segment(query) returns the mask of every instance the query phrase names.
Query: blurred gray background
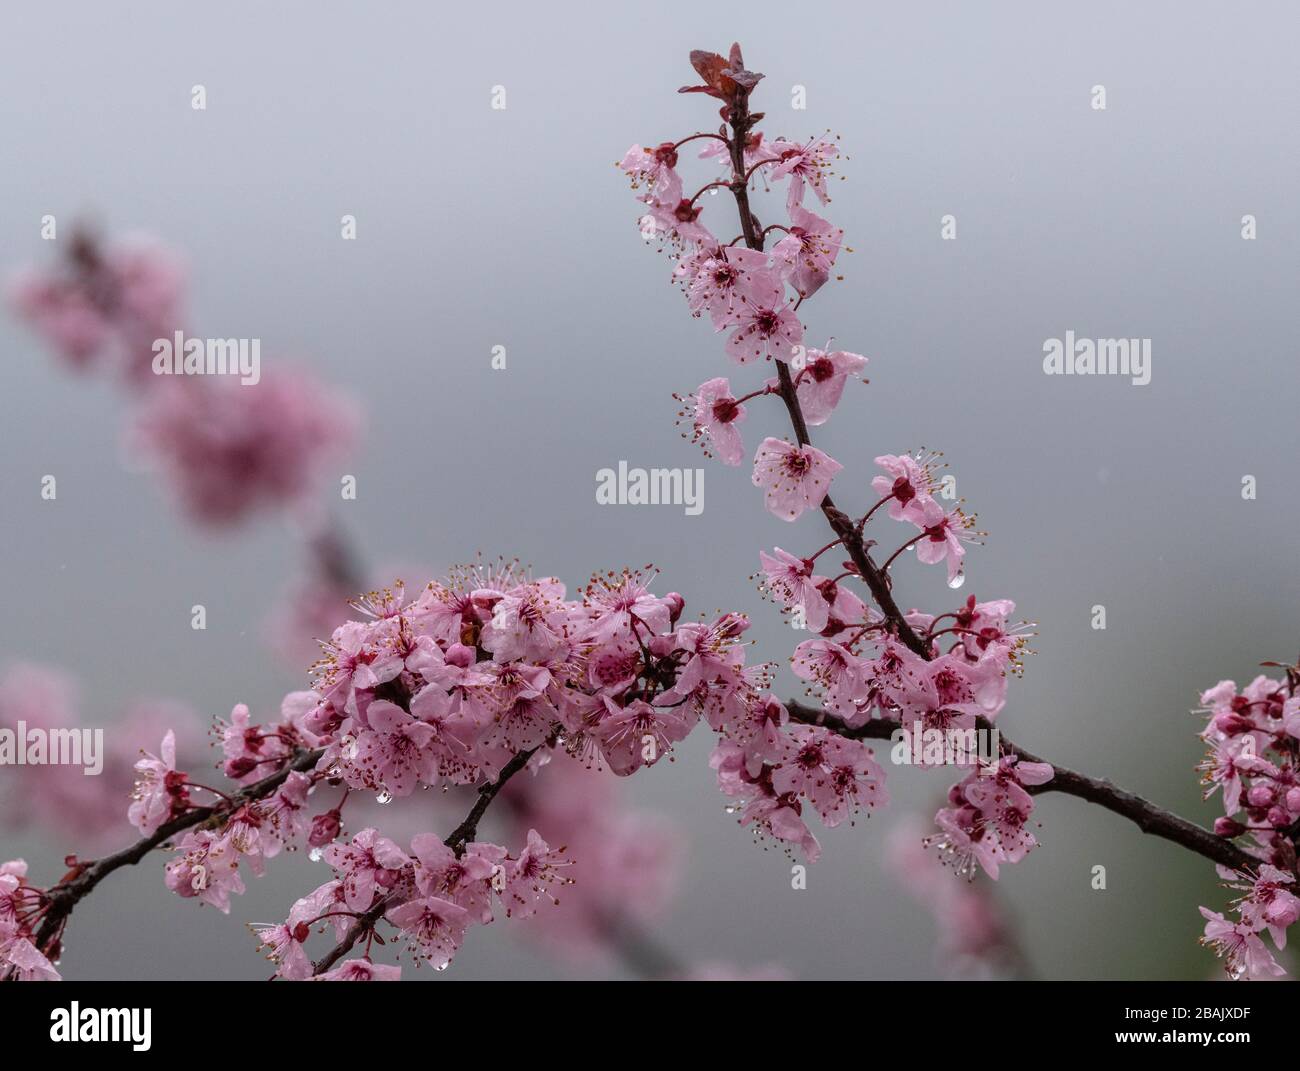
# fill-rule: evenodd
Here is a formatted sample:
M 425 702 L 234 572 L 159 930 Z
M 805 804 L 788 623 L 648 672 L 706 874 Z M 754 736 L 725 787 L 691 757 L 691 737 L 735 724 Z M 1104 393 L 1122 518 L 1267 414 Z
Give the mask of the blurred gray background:
M 577 586 L 594 568 L 655 562 L 696 613 L 728 606 L 753 613 L 758 656 L 784 661 L 797 638 L 749 583 L 760 547 L 817 548 L 827 537 L 815 518 L 788 527 L 766 513 L 747 473 L 706 461 L 676 434 L 671 395 L 716 374 L 751 383 L 668 284 L 666 259 L 641 246 L 627 184 L 611 165 L 626 148 L 716 127 L 716 102 L 675 92 L 693 79 L 687 52 L 742 41 L 769 135 L 839 132 L 847 154 L 828 214 L 847 231 L 844 276 L 804 307 L 809 336 L 868 354 L 870 386 L 854 387 L 817 442 L 846 466 L 835 487 L 841 505 L 866 504 L 874 454 L 942 448 L 990 540 L 969 554 L 967 586 L 955 597 L 937 570 L 902 563 L 896 585 L 902 604 L 946 608 L 963 596 L 1010 597 L 1041 627 L 1024 681 L 1014 683 L 1001 726 L 1026 748 L 1143 793 L 1205 823 L 1217 812 L 1198 798 L 1195 695 L 1224 676 L 1248 681 L 1258 660 L 1296 655 L 1296 305 L 1300 105 L 1295 64 L 1300 19 L 1290 4 L 1077 4 L 1072 14 L 1037 4 L 658 4 L 654 6 L 319 4 L 7 4 L 0 30 L 0 268 L 53 257 L 38 231 L 43 213 L 155 234 L 189 258 L 195 334 L 261 337 L 265 364 L 295 356 L 359 398 L 368 416 L 355 501 L 330 507 L 370 560 L 447 564 L 483 552 L 516 554 Z M 124 470 L 118 439 L 127 404 L 105 380 L 74 380 L 7 314 L 2 320 L 3 658 L 57 663 L 78 676 L 92 722 L 140 693 L 184 698 L 210 716 L 241 700 L 264 712 L 307 677 L 286 672 L 264 647 L 261 620 L 302 560 L 296 532 L 274 519 L 219 539 L 186 527 L 152 478 Z M 921 977 L 935 974 L 932 920 L 890 877 L 883 842 L 903 812 L 933 809 L 945 776 L 890 769 L 891 810 L 828 834 L 806 891 L 792 891 L 785 857 L 759 849 L 722 809 L 700 730 L 678 756 L 625 786 L 634 803 L 668 812 L 690 837 L 683 886 L 659 933 L 680 954 L 753 966 L 778 961 L 797 977 Z M 1048 978 L 1211 976 L 1196 906 L 1225 902 L 1210 865 L 1072 798 L 1042 798 L 1042 847 L 999 884 L 1037 973 Z M 119 874 L 76 912 L 64 968 L 71 977 L 266 976 L 240 921 L 277 919 L 321 872 L 299 857 L 253 885 L 228 920 L 167 894 L 158 863 Z M 1044 376 L 1042 342 L 1071 328 L 1080 336 L 1152 338 L 1153 382 Z M 634 466 L 705 466 L 705 510 L 596 506 L 595 471 L 622 459 Z M 473 933 L 448 978 L 572 975 L 515 939 L 502 923 Z M 39 882 L 54 881 L 68 844 L 5 834 L 0 858 L 25 853 Z M 780 409 L 753 406 L 745 441 L 785 431 Z M 42 474 L 59 476 L 57 504 L 39 500 Z M 189 607 L 207 604 L 208 631 L 190 630 Z M 358 241 L 339 240 L 342 214 L 358 217 Z M 958 240 L 939 240 L 943 214 L 957 215 Z M 207 86 L 208 110 L 190 109 L 192 84 Z M 1242 475 L 1257 476 L 1258 500 L 1240 499 Z M 1258 217 L 1258 241 L 1239 237 L 1245 213 Z M 1093 865 L 1108 867 L 1108 890 L 1090 889 Z M 807 86 L 807 111 L 790 109 L 792 86 Z M 489 367 L 496 344 L 508 347 L 508 371 Z M 1106 86 L 1108 110 L 1090 108 L 1093 85 Z M 777 220 L 784 187 L 757 210 Z M 509 92 L 505 112 L 488 107 L 496 84 Z M 1099 602 L 1109 629 L 1088 627 Z

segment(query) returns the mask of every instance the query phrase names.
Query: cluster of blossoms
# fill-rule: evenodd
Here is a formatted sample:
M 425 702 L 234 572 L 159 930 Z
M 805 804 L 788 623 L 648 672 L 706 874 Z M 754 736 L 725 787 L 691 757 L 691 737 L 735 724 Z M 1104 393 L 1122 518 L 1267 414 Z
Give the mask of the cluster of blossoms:
M 78 372 L 109 366 L 119 375 L 138 382 L 149 377 L 154 340 L 169 337 L 185 323 L 186 268 L 175 254 L 146 239 L 132 236 L 104 249 L 85 232 L 75 233 L 67 243 L 67 255 L 55 270 L 25 269 L 10 282 L 10 297 L 13 307 L 51 346 L 58 357 Z
M 170 340 L 185 328 L 186 271 L 177 255 L 153 242 L 133 237 L 105 247 L 80 230 L 69 239 L 61 262 L 47 269 L 28 269 L 13 280 L 8 293 L 13 308 L 65 362 L 80 371 L 109 369 L 125 380 L 137 409 L 127 439 L 132 450 L 163 477 L 189 519 L 208 526 L 229 527 L 255 513 L 303 503 L 327 470 L 352 442 L 358 422 L 352 407 L 301 369 L 287 366 L 269 370 L 256 384 L 244 384 L 230 376 L 154 375 L 152 364 L 157 340 Z
M 24 981 L 51 981 L 60 979 L 57 970 L 48 957 L 36 945 L 36 931 L 45 892 L 26 881 L 27 865 L 22 859 L 0 862 L 0 978 Z
M 881 455 L 872 488 L 879 498 L 846 534 L 807 557 L 778 548 L 760 554 L 764 589 L 799 626 L 817 635 L 795 649 L 791 664 L 835 721 L 833 725 L 790 724 L 787 710 L 772 697 L 762 697 L 714 724 L 723 736 L 711 759 L 723 792 L 736 800 L 741 820 L 816 857 L 818 844 L 802 819 L 802 800 L 808 801 L 828 826 L 886 801 L 883 772 L 858 732 L 873 718 L 897 719 L 904 730 L 940 734 L 937 763 L 954 763 L 950 740 L 996 718 L 1005 701 L 1007 673 L 1018 668 L 1025 637 L 1007 621 L 1015 606 L 1007 600 L 965 604 L 942 614 L 898 613 L 893 621 L 854 592 L 848 582 L 864 580 L 864 525 L 881 509 L 914 532 L 880 570 L 886 584 L 893 559 L 911 547 L 922 564 L 945 564 L 950 588 L 963 584 L 966 544 L 977 538 L 972 517 L 941 504 L 936 455 Z M 859 378 L 867 358 L 849 351 L 806 347 L 800 307 L 829 281 L 843 249 L 843 231 L 818 213 L 828 202 L 827 179 L 839 154 L 835 138 L 769 138 L 755 126 L 763 116 L 749 112 L 749 95 L 762 76 L 746 69 L 738 45 L 727 56 L 695 51 L 690 60 L 705 84 L 683 88 L 722 100 L 720 129 L 648 148 L 634 144 L 620 163 L 645 211 L 638 222 L 644 239 L 658 240 L 674 260 L 673 280 L 684 292 L 690 312 L 726 334 L 725 353 L 736 366 L 773 362 L 779 374 L 740 394 L 725 377 L 710 378 L 681 400 L 693 440 L 731 466 L 746 456 L 740 429 L 755 398 L 774 397 L 786 404 L 797 441 L 767 436 L 757 446 L 751 475 L 772 515 L 792 522 L 808 511 L 834 512 L 828 492 L 843 466 L 809 443 L 805 428 L 829 421 L 850 378 Z M 1024 788 L 1051 779 L 1052 767 L 993 755 L 977 760 L 971 748 L 969 777 L 950 791 L 950 805 L 936 816 L 941 832 L 932 839 L 965 874 L 978 865 L 995 878 L 999 863 L 1019 861 L 1036 842 L 1026 827 L 1034 802 Z M 741 235 L 721 240 L 705 223 L 702 194 L 724 188 L 735 196 Z M 702 142 L 701 159 L 722 164 L 724 172 L 688 198 L 678 167 L 684 145 Z M 749 206 L 749 193 L 788 180 L 784 222 L 762 227 Z M 837 547 L 852 557 L 838 570 L 817 571 L 821 556 Z M 915 643 L 901 642 L 901 629 L 912 631 Z M 771 233 L 781 236 L 770 249 L 764 248 Z
M 744 668 L 744 618 L 727 613 L 713 622 L 683 622 L 681 595 L 653 596 L 650 571 L 601 574 L 571 600 L 558 579 L 529 577 L 514 565 L 466 568 L 408 598 L 401 583 L 354 603 L 365 616 L 335 629 L 316 668 L 315 688 L 286 696 L 276 725 L 256 725 L 242 704 L 220 726 L 224 774 L 243 789 L 229 794 L 194 782 L 176 767 L 170 733 L 159 754 L 142 757 L 129 817 L 142 834 L 153 835 L 201 809 L 205 820 L 174 842 L 165 882 L 175 893 L 229 911 L 231 895 L 244 891 L 243 871 L 259 874 L 278 852 L 306 845 L 333 868 L 335 877 L 296 903 L 284 925 L 257 928 L 283 977 L 311 976 L 304 944 L 312 932 L 332 928 L 338 937 L 366 918 L 370 936 L 380 915 L 404 933 L 417 957 L 445 968 L 470 925 L 491 922 L 496 904 L 512 917 L 528 917 L 570 882 L 567 850 L 554 848 L 530 825 L 520 852 L 473 840 L 477 819 L 445 841 L 431 834 L 416 835 L 405 849 L 372 827 L 345 839 L 342 812 L 350 796 L 370 795 L 383 804 L 421 788 L 498 787 L 520 768 L 538 775 L 555 762 L 627 775 L 663 760 L 703 717 L 716 727 L 731 712 L 757 706 L 760 673 Z M 523 792 L 515 796 L 515 810 L 529 822 L 558 816 L 556 836 L 578 831 L 574 847 L 620 851 L 568 805 Z M 332 807 L 317 805 L 313 796 L 332 787 L 340 791 Z M 320 976 L 359 970 L 355 962 Z
M 170 337 L 183 325 L 186 272 L 179 258 L 150 240 L 130 239 L 104 246 L 78 230 L 62 263 L 50 269 L 24 271 L 12 284 L 11 304 L 66 363 L 78 370 L 116 370 L 140 404 L 130 443 L 159 470 L 192 521 L 229 527 L 244 520 L 259 508 L 303 501 L 324 464 L 350 440 L 355 422 L 351 408 L 297 369 L 276 367 L 251 386 L 227 377 L 154 376 L 151 371 L 155 340 Z M 535 928 L 555 949 L 580 957 L 617 950 L 622 925 L 649 918 L 671 893 L 675 843 L 664 825 L 620 810 L 609 779 L 561 750 L 546 748 L 547 757 L 565 760 L 549 775 L 515 781 L 508 811 L 516 826 L 527 821 L 583 854 L 566 872 L 582 880 L 566 898 L 571 910 L 542 913 Z M 149 756 L 137 772 L 143 784 L 131 818 L 150 835 L 168 821 L 210 810 L 215 818 L 182 835 L 166 878 L 177 893 L 228 909 L 230 894 L 242 891 L 243 874 L 260 872 L 264 859 L 303 840 L 304 802 L 323 779 L 311 768 L 288 770 L 273 797 L 237 801 L 216 789 L 199 788 L 175 767 L 176 734 L 168 734 L 159 756 Z M 189 714 L 165 703 L 136 704 L 110 735 L 104 777 L 86 778 L 45 770 L 7 800 L 7 823 L 40 820 L 93 849 L 116 833 L 115 803 L 131 787 L 134 759 L 174 725 L 183 743 Z M 336 533 L 325 530 L 312 538 L 311 573 L 269 625 L 270 641 L 297 665 L 342 618 L 360 571 Z M 302 695 L 287 700 L 280 724 L 265 732 L 252 725 L 247 708 L 237 707 L 221 736 L 228 752 L 242 733 L 263 737 L 257 757 L 235 753 L 226 771 L 246 788 L 322 740 L 295 724 Z M 62 726 L 76 723 L 70 687 L 57 672 L 18 666 L 0 685 L 0 725 Z M 638 766 L 636 719 L 625 714 L 622 725 L 607 726 L 605 749 L 622 772 Z M 442 758 L 458 767 L 443 783 L 492 775 L 493 749 L 485 743 L 481 755 L 459 755 L 456 744 Z M 501 688 L 469 681 L 462 695 L 481 714 Z M 326 813 L 306 834 L 320 839 L 340 817 Z M 352 821 L 364 820 L 370 803 L 353 795 Z M 675 734 L 683 728 L 666 713 L 663 732 Z M 544 661 L 527 669 L 535 682 L 546 668 Z M 221 827 L 239 835 L 234 841 L 213 832 Z M 612 663 L 618 655 L 610 649 L 600 653 Z M 526 842 L 529 826 L 516 832 Z
M 573 865 L 565 872 L 574 882 L 565 895 L 564 910 L 538 912 L 522 931 L 569 963 L 589 963 L 619 954 L 621 930 L 627 927 L 640 928 L 655 921 L 677 888 L 682 851 L 678 831 L 661 815 L 620 807 L 617 783 L 601 771 L 562 751 L 552 750 L 546 776 L 511 779 L 498 798 L 508 831 L 521 840 L 532 827 L 544 831 L 550 840 L 564 844 Z M 665 965 L 647 964 L 651 975 L 662 973 Z
M 1296 695 L 1300 671 L 1292 665 L 1284 681 L 1260 675 L 1239 692 L 1233 681 L 1222 681 L 1201 695 L 1201 704 L 1210 721 L 1201 735 L 1211 749 L 1201 767 L 1208 795 L 1219 791 L 1225 814 L 1214 822 L 1216 835 L 1239 840 L 1246 853 L 1260 861 L 1252 870 L 1241 872 L 1220 866 L 1220 874 L 1241 896 L 1234 900 L 1235 922 L 1203 906 L 1200 910 L 1206 921 L 1203 942 L 1224 959 L 1225 969 L 1233 978 L 1268 978 L 1284 974 L 1260 936 L 1267 930 L 1278 950 L 1285 948 L 1287 928 L 1300 920 L 1300 896 L 1296 896 L 1297 838 L 1300 834 L 1300 696 Z

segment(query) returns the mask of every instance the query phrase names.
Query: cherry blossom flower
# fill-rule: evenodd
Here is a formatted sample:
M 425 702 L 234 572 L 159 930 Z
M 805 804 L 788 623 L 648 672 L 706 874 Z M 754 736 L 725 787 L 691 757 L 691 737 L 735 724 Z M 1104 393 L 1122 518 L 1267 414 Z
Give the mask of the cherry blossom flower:
M 760 551 L 760 561 L 766 580 L 767 589 L 787 608 L 798 608 L 803 611 L 805 624 L 811 631 L 820 632 L 826 627 L 830 613 L 830 606 L 822 592 L 821 585 L 827 578 L 814 576 L 812 562 L 798 557 L 776 547 L 772 556 Z
M 726 353 L 736 363 L 742 365 L 754 360 L 769 359 L 789 362 L 803 339 L 803 326 L 785 298 L 778 283 L 757 279 L 751 295 L 744 297 L 735 315 L 735 327 L 725 344 Z
M 186 833 L 177 846 L 177 855 L 165 865 L 165 877 L 167 888 L 185 898 L 195 898 L 216 908 L 224 914 L 230 913 L 230 895 L 241 895 L 246 889 L 239 871 L 239 849 L 224 836 L 209 830 L 191 830 Z
M 391 887 L 404 867 L 411 861 L 393 841 L 381 835 L 373 827 L 361 831 L 353 837 L 350 844 L 333 844 L 324 850 L 324 859 L 340 875 L 345 903 L 352 911 L 365 911 L 371 907 L 376 891 Z
M 688 400 L 692 405 L 693 425 L 693 441 L 707 440 L 718 457 L 727 465 L 736 466 L 743 460 L 744 446 L 738 427 L 746 418 L 746 407 L 736 401 L 727 378 L 717 377 L 702 383 Z
M 788 521 L 796 520 L 805 510 L 817 508 L 828 493 L 831 482 L 843 466 L 813 446 L 795 446 L 785 440 L 768 437 L 760 445 L 755 457 L 752 483 L 765 490 L 765 505 L 775 516 Z
M 163 739 L 158 757 L 148 753 L 135 765 L 138 777 L 128 813 L 129 820 L 145 835 L 150 835 L 167 822 L 183 813 L 189 805 L 189 792 L 186 775 L 175 769 L 175 732 L 169 729 Z
M 890 499 L 888 511 L 891 518 L 919 524 L 925 513 L 926 504 L 930 501 L 933 487 L 929 472 L 925 466 L 909 455 L 883 455 L 875 458 L 875 463 L 885 469 L 889 476 L 874 476 L 871 487 L 879 494 Z
M 421 956 L 429 961 L 436 970 L 443 970 L 449 965 L 462 943 L 468 923 L 468 914 L 464 908 L 438 897 L 431 896 L 405 902 L 387 912 L 387 918 L 406 934 Z
M 781 291 L 780 281 L 766 254 L 738 247 L 723 247 L 714 250 L 684 271 L 690 273 L 686 286 L 688 306 L 694 316 L 707 312 L 715 329 L 719 331 L 742 323 L 747 305 L 764 300 L 773 301 L 778 299 Z
M 666 187 L 675 186 L 680 190 L 680 180 L 674 171 L 679 155 L 671 142 L 667 142 L 648 150 L 636 144 L 628 150 L 619 166 L 630 177 L 634 190 L 645 185 L 651 194 Z
M 434 759 L 430 746 L 436 732 L 433 726 L 386 700 L 374 700 L 366 709 L 367 729 L 363 729 L 357 736 L 351 770 L 359 771 L 364 777 L 366 787 L 384 789 L 398 797 L 410 795 L 419 780 L 432 781 L 431 763 Z
M 562 872 L 569 864 L 563 849 L 552 849 L 534 829 L 529 829 L 525 847 L 517 858 L 507 861 L 503 897 L 508 905 L 507 914 L 516 918 L 526 918 L 532 916 L 543 901 L 557 902 L 556 890 L 570 881 Z
M 826 186 L 826 178 L 839 152 L 836 142 L 827 138 L 815 138 L 803 143 L 775 140 L 767 148 L 777 162 L 768 173 L 773 182 L 790 175 L 791 180 L 787 197 L 787 207 L 792 211 L 802 203 L 805 184 L 823 205 L 829 202 Z
M 808 349 L 796 377 L 796 392 L 808 425 L 819 426 L 828 420 L 841 400 L 844 387 L 849 377 L 855 375 L 865 367 L 868 358 L 845 351 L 828 351 Z
M 943 561 L 947 562 L 948 579 L 951 586 L 957 586 L 958 578 L 963 574 L 964 542 L 973 541 L 976 537 L 970 530 L 973 526 L 973 519 L 966 517 L 959 508 L 946 512 L 935 499 L 930 499 L 921 506 L 920 516 L 913 522 L 923 530 L 923 537 L 916 545 L 917 559 L 926 564 L 935 564 Z
M 60 974 L 50 961 L 25 937 L 6 936 L 4 927 L 0 927 L 0 964 L 12 970 L 14 979 L 21 981 L 61 981 Z
M 1200 912 L 1207 921 L 1201 943 L 1213 949 L 1224 962 L 1225 969 L 1232 979 L 1258 979 L 1282 976 L 1287 972 L 1277 963 L 1255 931 L 1243 922 L 1231 923 L 1220 913 L 1201 907 Z
M 783 278 L 805 299 L 813 295 L 828 281 L 843 239 L 843 230 L 797 204 L 790 208 L 791 223 L 786 237 L 777 244 L 772 253 L 774 261 L 780 264 Z
M 799 794 L 810 800 L 827 827 L 834 827 L 860 809 L 871 809 L 888 801 L 888 796 L 884 788 L 885 773 L 874 760 L 870 749 L 859 741 L 849 740 L 814 726 L 798 725 L 789 729 L 772 778 L 772 787 L 778 795 Z
M 375 964 L 367 958 L 346 959 L 336 967 L 314 978 L 318 981 L 334 981 L 359 982 L 378 981 L 400 981 L 401 968 L 397 966 Z

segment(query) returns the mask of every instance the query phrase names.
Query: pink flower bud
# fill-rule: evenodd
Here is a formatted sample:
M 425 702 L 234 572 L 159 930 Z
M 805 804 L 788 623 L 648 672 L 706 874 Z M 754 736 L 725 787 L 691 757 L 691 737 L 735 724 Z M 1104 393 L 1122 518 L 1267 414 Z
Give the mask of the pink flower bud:
M 1266 808 L 1270 807 L 1275 799 L 1275 792 L 1271 786 L 1263 784 L 1255 784 L 1249 790 L 1247 796 L 1248 803 L 1251 807 Z
M 329 844 L 339 836 L 341 824 L 339 811 L 333 810 L 316 816 L 312 822 L 308 839 L 309 847 L 323 847 Z
M 1234 713 L 1225 712 L 1216 716 L 1213 721 L 1214 727 L 1229 736 L 1233 736 L 1250 730 L 1252 726 L 1248 720 Z
M 1239 836 L 1246 831 L 1246 827 L 1240 823 L 1228 817 L 1219 817 L 1214 824 L 1214 833 L 1218 836 L 1228 838 Z
M 253 757 L 246 755 L 241 755 L 224 763 L 224 774 L 233 780 L 237 780 L 249 774 L 258 764 Z

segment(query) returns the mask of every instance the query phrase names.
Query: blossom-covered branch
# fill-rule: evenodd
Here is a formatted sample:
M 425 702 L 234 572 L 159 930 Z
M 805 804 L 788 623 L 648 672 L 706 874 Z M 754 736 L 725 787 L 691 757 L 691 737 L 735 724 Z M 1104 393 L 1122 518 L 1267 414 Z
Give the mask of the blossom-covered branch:
M 529 918 L 571 883 L 572 859 L 530 827 L 520 851 L 474 839 L 489 804 L 525 768 L 537 779 L 573 774 L 572 763 L 623 776 L 658 765 L 707 713 L 750 700 L 754 680 L 743 671 L 745 618 L 729 613 L 711 622 L 683 622 L 684 598 L 650 594 L 653 570 L 599 573 L 573 600 L 555 577 L 534 578 L 515 562 L 467 567 L 409 597 L 400 583 L 354 602 L 363 617 L 334 628 L 310 690 L 286 695 L 278 723 L 257 725 L 242 703 L 218 727 L 225 775 L 241 788 L 229 791 L 197 781 L 177 766 L 174 735 L 168 731 L 158 755 L 146 754 L 136 765 L 138 779 L 129 814 L 145 841 L 65 882 L 72 891 L 40 890 L 10 863 L 0 877 L 0 921 L 11 904 L 15 922 L 0 934 L 0 958 L 20 978 L 55 975 L 53 964 L 30 939 L 44 926 L 53 954 L 67 909 L 107 873 L 161 845 L 172 850 L 164 878 L 174 893 L 228 912 L 248 873 L 260 875 L 279 852 L 305 846 L 336 875 L 293 904 L 285 923 L 253 927 L 282 978 L 395 979 L 400 968 L 372 962 L 368 953 L 381 917 L 397 927 L 417 959 L 445 969 L 471 926 L 491 923 L 499 906 L 509 918 Z M 368 794 L 383 805 L 423 787 L 476 787 L 471 811 L 447 838 L 418 833 L 405 849 L 370 825 L 347 838 L 343 811 Z M 339 945 L 314 965 L 304 949 L 313 934 L 332 930 Z M 623 924 L 619 914 L 598 904 L 598 929 Z M 364 935 L 366 955 L 339 962 Z M 520 813 L 548 813 L 534 802 Z
M 1240 923 L 1206 911 L 1206 940 L 1224 955 L 1231 975 L 1263 976 L 1279 971 L 1257 935 L 1269 928 L 1279 948 L 1300 913 L 1300 901 L 1288 891 L 1296 876 L 1295 829 L 1300 827 L 1300 718 L 1296 667 L 1288 667 L 1286 682 L 1260 677 L 1240 697 L 1229 681 L 1202 697 L 1213 719 L 1204 736 L 1214 749 L 1204 767 L 1211 790 L 1222 785 L 1227 813 L 1211 833 L 1103 781 L 1054 766 L 1001 738 L 994 754 L 963 746 L 991 727 L 1005 704 L 1008 676 L 1020 673 L 1031 625 L 1012 625 L 1013 601 L 975 599 L 936 613 L 899 608 L 889 569 L 907 551 L 923 564 L 945 563 L 949 588 L 964 584 L 966 546 L 982 537 L 960 504 L 948 509 L 953 487 L 934 454 L 881 454 L 871 488 L 879 497 L 857 517 L 842 511 L 829 492 L 844 466 L 812 445 L 809 427 L 828 421 L 866 357 L 849 351 L 808 348 L 800 311 L 830 278 L 843 248 L 843 231 L 803 204 L 808 192 L 823 206 L 830 202 L 826 181 L 840 153 L 836 138 L 768 138 L 749 99 L 763 76 L 747 69 L 738 44 L 726 55 L 696 50 L 689 59 L 703 83 L 682 88 L 721 101 L 719 130 L 629 149 L 620 164 L 645 208 L 640 234 L 669 248 L 690 312 L 728 335 L 724 351 L 735 365 L 772 362 L 776 375 L 743 394 L 717 376 L 680 399 L 694 439 L 729 466 L 742 463 L 748 406 L 772 395 L 780 399 L 794 439 L 765 437 L 754 454 L 752 478 L 772 515 L 791 523 L 810 510 L 822 511 L 836 538 L 811 554 L 760 551 L 764 591 L 790 615 L 792 624 L 818 635 L 797 645 L 790 663 L 825 712 L 764 697 L 761 705 L 719 720 L 713 763 L 723 792 L 737 800 L 742 822 L 815 858 L 820 848 L 804 822 L 805 801 L 831 826 L 886 801 L 883 770 L 862 742 L 906 733 L 938 744 L 905 761 L 966 770 L 935 818 L 939 832 L 925 839 L 964 875 L 998 877 L 1000 865 L 1021 861 L 1038 843 L 1028 826 L 1037 793 L 1057 790 L 1098 804 L 1213 860 L 1249 895 L 1239 900 Z M 725 188 L 733 194 L 741 234 L 720 240 L 705 224 L 702 194 Z M 699 139 L 700 157 L 724 171 L 689 198 L 677 169 L 682 147 Z M 908 527 L 909 535 L 877 566 L 865 529 L 879 513 Z M 751 193 L 786 181 L 786 222 L 763 225 L 751 203 Z M 837 548 L 848 560 L 819 574 L 819 559 Z M 846 585 L 863 583 L 870 605 Z M 776 232 L 783 237 L 768 251 L 765 239 Z M 1245 803 L 1248 823 L 1232 817 Z
M 62 360 L 77 370 L 118 371 L 144 409 L 133 438 L 176 488 L 188 521 L 209 528 L 232 528 L 262 509 L 302 506 L 353 430 L 352 409 L 302 376 L 290 380 L 275 372 L 261 379 L 259 367 L 238 384 L 208 374 L 201 341 L 190 340 L 181 359 L 185 274 L 179 257 L 151 240 L 101 241 L 79 226 L 56 265 L 25 270 L 9 292 L 15 306 Z M 530 927 L 568 955 L 593 956 L 610 950 L 635 969 L 661 969 L 673 962 L 638 927 L 670 895 L 672 862 L 664 828 L 612 805 L 604 777 L 590 775 L 591 764 L 548 746 L 549 775 L 516 792 L 508 815 L 521 836 L 538 824 L 581 849 L 585 861 L 570 868 L 586 877 L 561 922 Z M 106 875 L 119 858 L 132 858 L 192 825 L 239 834 L 240 842 L 195 838 L 167 877 L 177 892 L 228 909 L 228 893 L 242 888 L 237 859 L 255 872 L 276 850 L 284 830 L 260 828 L 265 815 L 251 808 L 227 829 L 208 812 L 233 812 L 250 799 L 251 787 L 232 797 L 196 784 L 175 768 L 175 737 L 169 735 L 161 757 L 143 763 L 145 777 L 171 779 L 189 810 L 127 851 L 95 864 L 78 864 L 79 888 L 90 890 L 84 875 Z M 332 634 L 353 593 L 363 590 L 359 566 L 337 528 L 322 526 L 316 509 L 307 509 L 310 573 L 272 623 L 271 638 L 286 657 L 301 665 L 304 638 Z M 228 750 L 246 751 L 234 736 L 261 743 L 299 734 L 291 716 L 271 732 L 249 724 L 247 710 L 239 708 L 221 735 Z M 33 911 L 16 913 L 12 929 L 0 928 L 0 962 L 22 957 L 38 919 Z M 42 722 L 59 720 L 31 689 L 54 679 L 43 671 L 13 692 L 23 706 L 0 709 L 0 724 L 34 705 Z M 341 829 L 341 811 L 351 785 L 335 810 L 316 816 L 309 841 L 316 855 Z M 291 782 L 292 798 L 280 798 L 275 806 L 300 811 L 301 796 L 339 781 L 327 771 L 305 770 L 311 780 Z M 284 757 L 276 748 L 262 747 L 262 755 L 239 754 L 227 763 L 227 774 L 238 779 Z M 5 863 L 4 877 L 25 904 L 39 904 L 43 892 L 27 882 L 24 862 Z M 187 799 L 189 791 L 215 793 L 219 803 L 205 808 Z M 43 797 L 54 795 L 51 779 L 42 778 L 31 786 Z M 80 811 L 103 814 L 104 799 L 89 805 L 75 795 Z M 149 359 L 173 342 L 175 362 Z M 154 795 L 164 810 L 173 805 L 166 794 Z M 107 778 L 100 796 L 116 799 Z M 574 652 L 580 658 L 594 648 L 584 644 Z M 458 774 L 474 778 L 469 763 Z
M 1030 795 L 1057 792 L 1086 800 L 1131 820 L 1144 832 L 1168 840 L 1233 870 L 1246 870 L 1258 862 L 1230 841 L 1105 780 L 1091 777 L 1052 763 L 1054 775 L 1050 781 L 1026 788 Z M 903 728 L 897 718 L 872 719 L 855 728 L 849 728 L 839 718 L 798 701 L 786 703 L 791 719 L 805 724 L 822 726 L 850 739 L 897 740 Z M 1000 733 L 999 743 L 1003 753 L 1015 755 L 1021 762 L 1040 763 L 1045 762 Z M 992 724 L 982 717 L 977 720 L 977 728 L 986 732 L 992 730 Z
M 7 873 L 14 880 L 8 889 L 0 883 L 0 899 L 7 895 L 28 910 L 18 915 L 28 928 L 37 927 L 31 939 L 19 938 L 44 959 L 55 963 L 60 956 L 64 933 L 69 917 L 78 903 L 93 891 L 101 881 L 120 868 L 139 863 L 153 850 L 165 845 L 180 833 L 208 822 L 217 823 L 240 808 L 264 799 L 277 791 L 291 773 L 309 770 L 317 763 L 323 751 L 297 751 L 284 767 L 215 804 L 191 808 L 119 852 L 88 862 L 69 857 L 70 871 L 58 883 L 47 890 L 37 890 L 20 880 L 26 875 L 17 873 L 10 864 Z M 21 976 L 24 969 L 22 962 L 10 961 L 8 976 Z M 33 964 L 39 963 L 25 947 L 20 954 Z
M 462 822 L 443 842 L 458 860 L 464 856 L 466 844 L 476 836 L 478 824 L 492 801 L 511 778 L 522 770 L 537 749 L 533 748 L 518 753 L 504 766 L 496 779 L 480 788 L 470 812 Z M 314 964 L 312 970 L 313 977 L 323 975 L 354 947 L 356 942 L 373 931 L 380 919 L 401 902 L 395 892 L 379 898 L 374 905 L 357 919 L 334 948 Z

